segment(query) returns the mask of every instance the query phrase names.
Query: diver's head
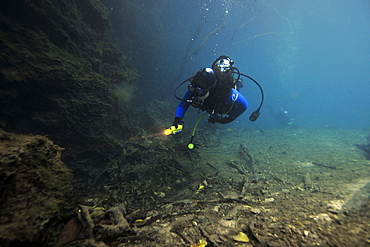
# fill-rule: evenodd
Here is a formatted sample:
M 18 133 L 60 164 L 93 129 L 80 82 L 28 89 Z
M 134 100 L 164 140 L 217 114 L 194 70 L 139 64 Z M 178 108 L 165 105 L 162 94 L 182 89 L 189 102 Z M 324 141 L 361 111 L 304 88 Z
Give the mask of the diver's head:
M 233 66 L 234 62 L 230 57 L 223 55 L 222 55 L 213 62 L 212 67 L 212 68 L 216 73 L 221 72 L 226 72 L 231 70 Z
M 234 66 L 234 62 L 230 57 L 222 55 L 213 62 L 212 67 L 212 68 L 216 74 L 216 75 L 218 82 L 217 87 L 224 88 L 229 88 L 233 87 L 240 77 L 239 73 L 237 79 L 234 78 L 234 70 L 238 71 Z
M 202 97 L 206 95 L 208 96 L 209 95 L 209 91 L 216 85 L 217 79 L 216 81 L 216 76 L 214 72 L 211 68 L 203 68 L 197 72 L 195 76 L 191 79 L 191 83 L 188 88 L 195 96 Z
M 204 68 L 200 70 L 199 70 L 194 77 L 190 80 L 191 84 L 187 87 L 193 94 L 192 101 L 191 99 L 192 105 L 192 106 L 196 107 L 200 107 L 203 103 L 205 99 L 209 96 L 209 91 L 216 85 L 217 81 L 216 76 L 214 72 L 211 68 Z

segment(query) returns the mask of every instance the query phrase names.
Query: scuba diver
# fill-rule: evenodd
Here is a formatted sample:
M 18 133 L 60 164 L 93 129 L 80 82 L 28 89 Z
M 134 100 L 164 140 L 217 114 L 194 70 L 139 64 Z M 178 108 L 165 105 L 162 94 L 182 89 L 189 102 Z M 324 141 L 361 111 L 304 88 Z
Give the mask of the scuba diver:
M 196 127 L 202 117 L 208 114 L 208 122 L 213 124 L 217 123 L 224 124 L 232 122 L 244 112 L 248 107 L 248 102 L 242 94 L 236 88 L 241 86 L 241 74 L 255 82 L 260 88 L 262 95 L 261 103 L 258 109 L 251 114 L 250 120 L 254 122 L 258 117 L 263 103 L 263 91 L 259 84 L 252 78 L 246 75 L 240 73 L 238 69 L 234 66 L 234 62 L 229 56 L 221 56 L 212 63 L 212 68 L 204 68 L 200 70 L 192 77 L 181 83 L 175 90 L 175 97 L 181 101 L 177 108 L 173 124 L 170 128 L 165 131 L 165 135 L 177 134 L 182 132 L 183 124 L 183 118 L 190 105 L 203 111 L 207 112 L 200 117 L 194 127 L 191 140 L 188 146 L 190 150 L 195 147 L 192 143 L 194 136 Z M 179 98 L 176 94 L 177 89 L 187 81 L 189 81 L 188 89 L 183 98 Z
M 274 119 L 279 128 L 285 128 L 289 127 L 293 124 L 294 118 L 291 118 L 288 112 L 284 107 L 280 107 L 279 109 L 275 110 L 269 105 L 267 105 L 267 107 L 269 110 L 270 114 Z

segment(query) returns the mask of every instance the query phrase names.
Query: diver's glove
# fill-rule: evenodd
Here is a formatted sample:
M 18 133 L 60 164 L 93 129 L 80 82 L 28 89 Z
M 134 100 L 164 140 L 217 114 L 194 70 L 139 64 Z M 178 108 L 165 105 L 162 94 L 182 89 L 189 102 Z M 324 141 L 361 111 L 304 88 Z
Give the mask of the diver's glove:
M 175 117 L 174 119 L 173 126 L 175 126 L 177 128 L 180 122 L 181 118 L 179 117 Z

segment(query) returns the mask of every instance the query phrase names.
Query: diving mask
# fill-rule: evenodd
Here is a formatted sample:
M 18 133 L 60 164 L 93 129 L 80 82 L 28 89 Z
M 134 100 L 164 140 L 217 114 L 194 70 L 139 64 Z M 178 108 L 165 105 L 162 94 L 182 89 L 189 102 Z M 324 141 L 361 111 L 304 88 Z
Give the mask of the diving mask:
M 203 89 L 199 87 L 195 86 L 191 84 L 188 87 L 189 91 L 191 91 L 194 95 L 195 96 L 200 99 L 204 99 L 208 97 L 209 95 L 209 90 L 207 89 Z
M 189 91 L 191 91 L 194 95 L 191 100 L 186 101 L 190 103 L 191 103 L 192 106 L 196 108 L 200 107 L 204 102 L 204 101 L 209 95 L 209 91 L 193 85 L 189 85 L 188 87 Z

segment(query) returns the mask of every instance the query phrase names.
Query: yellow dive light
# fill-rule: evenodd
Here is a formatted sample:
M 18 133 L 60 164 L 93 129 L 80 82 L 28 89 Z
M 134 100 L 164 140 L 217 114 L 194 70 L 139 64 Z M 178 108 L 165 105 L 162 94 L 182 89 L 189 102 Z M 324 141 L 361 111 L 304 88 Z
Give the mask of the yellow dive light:
M 172 135 L 176 134 L 181 133 L 183 129 L 183 125 L 178 125 L 177 129 L 175 126 L 172 126 L 164 131 L 164 134 L 167 135 Z

